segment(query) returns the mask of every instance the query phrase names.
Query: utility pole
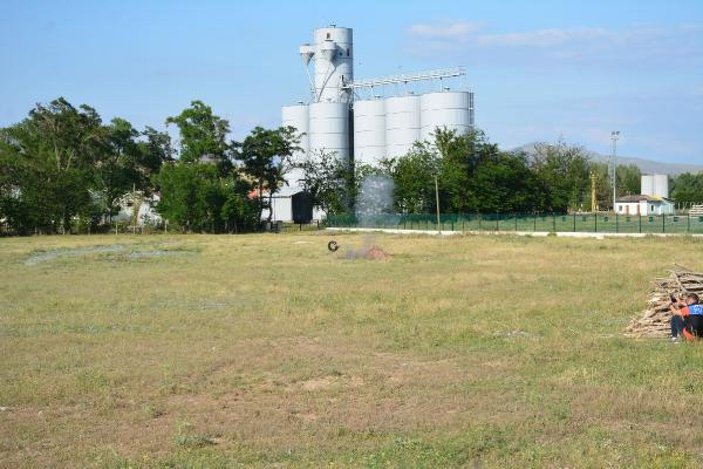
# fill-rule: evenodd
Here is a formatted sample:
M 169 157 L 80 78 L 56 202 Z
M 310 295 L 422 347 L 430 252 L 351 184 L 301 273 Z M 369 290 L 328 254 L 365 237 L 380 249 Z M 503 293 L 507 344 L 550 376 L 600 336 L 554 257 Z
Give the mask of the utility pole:
M 612 175 L 613 197 L 613 213 L 616 214 L 616 174 L 616 145 L 620 135 L 620 131 L 611 131 L 612 149 L 612 161 L 613 165 L 612 170 Z
M 591 188 L 591 212 L 595 214 L 598 208 L 596 196 L 596 175 L 592 170 L 590 174 Z
M 436 204 L 437 227 L 437 228 L 439 232 L 441 232 L 440 209 L 439 201 L 438 184 L 438 179 L 436 175 L 434 177 L 435 184 Z

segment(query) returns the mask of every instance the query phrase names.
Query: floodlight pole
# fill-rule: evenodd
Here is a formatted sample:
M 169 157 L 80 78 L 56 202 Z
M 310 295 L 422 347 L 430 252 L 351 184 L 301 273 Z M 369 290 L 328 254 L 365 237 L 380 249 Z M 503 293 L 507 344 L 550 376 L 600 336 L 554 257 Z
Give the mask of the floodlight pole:
M 616 145 L 621 131 L 611 131 L 612 149 L 612 159 L 613 163 L 612 174 L 613 198 L 613 210 L 614 216 L 616 213 L 616 153 Z

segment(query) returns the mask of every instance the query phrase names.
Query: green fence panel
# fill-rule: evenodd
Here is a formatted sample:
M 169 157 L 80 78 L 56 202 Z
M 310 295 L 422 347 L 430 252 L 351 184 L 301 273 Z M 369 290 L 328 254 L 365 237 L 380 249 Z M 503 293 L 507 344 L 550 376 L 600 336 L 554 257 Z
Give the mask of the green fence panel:
M 441 214 L 438 223 L 436 214 L 385 214 L 361 217 L 351 214 L 330 215 L 325 221 L 325 225 L 331 227 L 361 227 L 415 230 L 470 231 L 572 232 L 627 233 L 684 233 L 703 234 L 703 216 L 663 215 L 647 215 L 643 216 L 608 214 L 538 214 L 516 213 L 506 214 L 495 213 L 491 214 Z

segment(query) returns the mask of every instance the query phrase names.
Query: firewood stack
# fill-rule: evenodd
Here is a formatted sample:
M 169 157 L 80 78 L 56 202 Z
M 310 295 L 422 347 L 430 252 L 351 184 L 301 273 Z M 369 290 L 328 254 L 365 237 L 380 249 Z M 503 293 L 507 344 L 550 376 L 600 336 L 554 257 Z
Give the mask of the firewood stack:
M 671 315 L 669 307 L 671 303 L 670 294 L 680 298 L 687 293 L 696 293 L 703 301 L 703 273 L 698 273 L 679 265 L 675 264 L 674 269 L 669 271 L 669 277 L 656 279 L 653 283 L 653 288 L 647 303 L 647 308 L 640 317 L 634 317 L 625 330 L 625 336 L 640 338 L 666 338 L 670 333 L 670 321 Z

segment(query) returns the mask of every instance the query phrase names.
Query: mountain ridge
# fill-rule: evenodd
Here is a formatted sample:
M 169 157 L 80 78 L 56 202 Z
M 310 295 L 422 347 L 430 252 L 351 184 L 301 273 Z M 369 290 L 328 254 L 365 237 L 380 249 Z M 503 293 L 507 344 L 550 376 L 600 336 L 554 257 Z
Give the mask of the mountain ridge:
M 622 156 L 616 155 L 617 165 L 634 165 L 638 167 L 643 174 L 666 174 L 672 176 L 676 176 L 683 173 L 696 173 L 703 172 L 703 164 L 697 164 L 653 161 L 645 158 Z M 588 156 L 589 160 L 599 163 L 609 163 L 610 159 L 610 155 L 604 155 L 584 148 L 584 153 Z M 536 146 L 542 144 L 539 142 L 532 142 L 516 147 L 512 151 L 523 152 L 534 155 Z

